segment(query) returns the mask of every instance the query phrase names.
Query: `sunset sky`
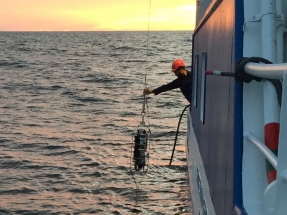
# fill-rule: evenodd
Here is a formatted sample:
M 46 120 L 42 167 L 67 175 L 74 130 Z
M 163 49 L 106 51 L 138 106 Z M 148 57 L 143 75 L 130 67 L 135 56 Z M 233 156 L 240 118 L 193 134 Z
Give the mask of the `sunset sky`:
M 195 0 L 151 0 L 150 17 L 149 14 L 149 8 L 150 0 L 0 0 L 0 31 L 90 31 L 147 30 L 150 22 L 150 30 L 193 30 L 195 19 Z

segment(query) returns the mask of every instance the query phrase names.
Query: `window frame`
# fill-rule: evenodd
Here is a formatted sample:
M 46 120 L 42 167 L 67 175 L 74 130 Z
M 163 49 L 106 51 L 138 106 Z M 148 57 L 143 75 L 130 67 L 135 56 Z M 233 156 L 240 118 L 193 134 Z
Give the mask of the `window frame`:
M 197 55 L 199 54 L 195 55 L 194 62 L 195 60 L 194 64 L 193 73 L 193 104 L 195 108 L 197 108 L 198 92 L 198 81 L 199 59 L 199 55 Z
M 205 116 L 206 94 L 206 76 L 205 72 L 207 68 L 207 52 L 205 51 L 202 52 L 201 67 L 201 86 L 200 103 L 200 119 L 202 123 L 203 125 L 205 121 Z

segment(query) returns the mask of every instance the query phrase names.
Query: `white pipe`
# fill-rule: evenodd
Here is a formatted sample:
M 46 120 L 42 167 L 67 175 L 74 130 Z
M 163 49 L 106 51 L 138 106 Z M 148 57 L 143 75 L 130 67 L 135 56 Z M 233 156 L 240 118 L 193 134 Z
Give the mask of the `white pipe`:
M 261 11 L 262 17 L 261 21 L 262 37 L 262 57 L 274 63 L 277 63 L 277 38 L 276 15 L 276 0 L 262 0 L 261 5 Z M 264 80 L 263 84 L 264 106 L 264 130 L 272 125 L 275 125 L 279 127 L 279 105 L 275 88 L 270 81 Z M 266 136 L 268 132 L 265 132 L 265 143 L 271 147 L 278 146 L 278 137 L 275 133 L 270 139 Z M 268 182 L 271 183 L 275 178 L 275 177 L 268 175 Z
M 261 21 L 262 35 L 262 57 L 274 63 L 278 62 L 277 61 L 277 45 L 276 10 L 276 0 L 262 0 L 261 5 L 262 23 Z M 269 81 L 264 81 L 264 124 L 266 125 L 270 123 L 279 123 L 278 101 L 274 100 L 277 98 L 275 89 L 271 90 L 269 89 L 274 88 Z M 276 137 L 274 140 L 275 141 Z
M 262 0 L 261 5 L 261 12 L 262 16 L 261 20 L 262 26 L 261 24 L 262 32 L 262 56 L 267 59 L 274 63 L 278 62 L 277 61 L 277 45 L 276 38 L 277 40 L 276 25 L 276 0 Z
M 286 214 L 287 210 L 287 206 L 286 202 L 287 198 L 287 185 L 286 181 L 287 159 L 286 153 L 287 149 L 287 72 L 285 72 L 283 80 L 283 88 L 282 99 L 281 114 L 280 119 L 281 123 L 280 128 L 279 145 L 278 156 L 277 179 L 276 181 L 277 185 L 277 189 L 275 203 L 275 213 L 273 214 Z
M 276 10 L 278 14 L 282 14 L 282 0 L 276 0 Z
M 277 158 L 271 150 L 266 146 L 250 133 L 248 133 L 243 136 L 252 143 L 262 152 L 265 157 L 271 164 L 276 170 L 277 168 Z
M 279 64 L 267 64 L 251 63 L 252 62 L 245 64 L 244 70 L 249 74 L 253 75 L 257 77 L 275 79 L 283 79 L 284 70 L 285 71 L 287 71 L 287 63 Z
M 284 59 L 283 60 L 284 52 L 283 47 L 284 39 L 283 41 L 284 23 L 284 16 L 282 10 L 282 0 L 276 0 L 276 7 L 277 15 L 280 15 L 280 21 L 277 32 L 277 63 L 283 63 Z
M 265 125 L 268 123 L 279 123 L 279 114 L 280 116 L 279 109 L 279 104 L 276 90 L 273 84 L 269 81 L 264 81 L 264 90 L 263 88 L 264 96 L 264 102 L 268 103 L 264 106 L 264 109 Z M 278 141 L 274 142 L 277 138 L 275 138 L 272 145 L 278 145 Z M 270 133 L 268 132 L 265 127 L 265 137 L 267 137 L 267 133 Z M 270 136 L 275 136 L 274 134 Z M 267 144 L 266 141 L 265 144 Z
M 278 27 L 277 36 L 277 63 L 283 63 L 284 61 L 284 56 L 283 58 L 284 54 L 283 45 L 284 41 L 283 37 L 284 25 L 282 24 L 281 23 Z

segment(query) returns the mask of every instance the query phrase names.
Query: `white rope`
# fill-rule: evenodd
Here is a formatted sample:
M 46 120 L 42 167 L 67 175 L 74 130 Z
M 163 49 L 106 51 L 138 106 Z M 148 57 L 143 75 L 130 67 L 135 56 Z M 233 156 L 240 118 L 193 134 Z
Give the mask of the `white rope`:
M 147 99 L 145 95 L 143 95 L 143 102 L 141 116 L 142 116 L 142 120 L 138 127 L 143 127 L 147 128 L 147 136 L 148 134 L 146 157 L 145 156 L 146 162 L 145 166 L 142 170 L 137 172 L 141 172 L 141 176 L 137 181 L 135 175 L 135 169 L 134 171 L 132 167 L 133 157 L 133 147 L 134 145 L 132 140 L 131 155 L 130 164 L 130 168 L 129 170 L 136 185 L 136 195 L 135 200 L 137 201 L 138 200 L 138 196 L 139 186 L 142 182 L 143 178 L 146 174 L 148 170 L 149 161 L 149 157 L 151 132 L 149 126 L 150 126 L 149 121 L 149 115 L 148 104 Z M 149 2 L 149 10 L 148 23 L 148 27 L 146 45 L 146 65 L 144 77 L 144 88 L 148 87 L 147 86 L 147 80 L 146 75 L 147 77 L 148 61 L 149 39 L 150 37 L 150 24 L 151 4 L 151 0 Z M 145 116 L 147 116 L 148 121 L 147 125 L 144 120 Z
M 148 87 L 147 86 L 147 80 L 146 76 L 147 77 L 148 61 L 149 42 L 150 34 L 150 24 L 151 8 L 151 0 L 149 2 L 149 7 L 148 24 L 147 38 L 146 49 L 146 67 L 144 77 L 145 77 L 144 88 Z M 145 105 L 147 108 L 147 115 L 148 123 L 147 127 L 149 128 L 150 124 L 149 123 L 149 116 L 148 103 L 147 99 L 145 95 L 143 95 L 144 102 L 143 107 L 143 111 L 145 111 Z M 143 115 L 143 112 L 142 113 Z

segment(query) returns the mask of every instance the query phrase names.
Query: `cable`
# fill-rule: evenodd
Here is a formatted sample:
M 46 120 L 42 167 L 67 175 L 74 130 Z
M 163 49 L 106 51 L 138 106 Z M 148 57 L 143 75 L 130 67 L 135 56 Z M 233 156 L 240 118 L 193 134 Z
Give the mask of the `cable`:
M 147 76 L 148 60 L 149 41 L 150 35 L 150 23 L 151 7 L 151 0 L 149 2 L 149 6 L 148 23 L 147 37 L 146 50 L 146 65 L 144 77 L 144 88 L 146 88 L 147 84 L 146 85 L 147 81 L 146 76 Z M 147 109 L 148 129 L 149 127 L 149 117 L 148 102 L 146 96 L 147 95 L 143 95 L 144 103 L 146 105 Z
M 147 64 L 148 60 L 147 62 L 148 54 L 149 45 L 150 31 L 150 22 L 151 6 L 151 0 L 149 2 L 149 8 L 148 23 L 148 30 L 147 37 L 147 41 L 146 48 L 147 46 L 146 52 L 147 50 L 146 55 L 146 69 L 145 73 L 148 73 L 147 72 L 147 68 L 148 62 Z M 145 84 L 146 82 L 146 74 L 145 75 Z
M 149 115 L 148 102 L 145 94 L 143 94 L 143 100 L 141 116 L 143 118 L 138 126 L 138 132 L 141 126 L 142 129 L 146 128 L 146 148 L 147 146 L 143 160 L 144 158 L 144 166 L 139 168 L 137 168 L 136 164 L 136 160 L 132 160 L 135 158 L 135 154 L 133 152 L 133 146 L 135 151 L 136 149 L 136 144 L 139 144 L 137 143 L 133 143 L 133 141 L 135 137 L 134 133 L 133 136 L 131 147 L 130 168 L 129 170 L 135 183 L 136 187 L 136 191 L 137 191 L 135 200 L 137 201 L 138 199 L 138 194 L 139 186 L 141 183 L 148 170 L 149 161 L 150 141 L 151 134 L 149 120 Z M 144 77 L 144 87 L 145 89 L 147 84 L 147 80 L 146 75 L 147 77 L 148 59 L 149 42 L 150 34 L 150 24 L 151 4 L 151 0 L 149 2 L 148 28 L 147 34 L 146 51 L 146 65 Z M 141 177 L 137 180 L 135 176 L 136 171 L 141 173 Z M 146 125 L 145 120 L 145 116 L 147 116 L 147 120 L 148 122 Z M 132 168 L 132 163 L 135 162 L 135 168 Z
M 173 148 L 171 157 L 169 165 L 171 165 L 175 149 L 177 138 L 180 125 L 181 120 L 184 113 L 187 108 L 191 106 L 189 105 L 187 105 L 183 110 L 180 116 L 177 128 L 177 130 L 174 143 L 174 147 Z

